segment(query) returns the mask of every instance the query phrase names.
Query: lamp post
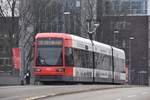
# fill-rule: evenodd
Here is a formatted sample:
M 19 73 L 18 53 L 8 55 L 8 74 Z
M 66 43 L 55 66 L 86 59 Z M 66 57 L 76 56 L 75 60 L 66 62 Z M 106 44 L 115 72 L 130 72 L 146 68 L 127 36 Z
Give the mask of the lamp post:
M 64 17 L 65 21 L 65 32 L 68 33 L 70 32 L 70 14 L 72 13 L 68 12 L 64 12 L 64 16 L 65 18 Z M 68 15 L 68 19 L 67 17 Z
M 131 77 L 132 68 L 131 70 L 132 61 L 132 43 L 131 45 L 132 41 L 132 40 L 136 39 L 133 37 L 129 37 L 129 66 L 128 73 L 129 71 L 128 76 L 129 80 L 128 78 L 129 82 L 129 84 L 132 84 Z
M 114 46 L 118 47 L 118 37 L 117 37 L 119 32 L 120 31 L 116 30 L 114 32 L 114 41 L 113 39 L 114 43 Z
M 96 31 L 99 25 L 99 23 L 95 23 L 94 25 L 94 29 L 91 31 L 90 32 L 91 22 L 93 20 L 87 20 L 88 24 L 88 34 L 92 44 L 92 58 L 93 72 L 93 83 L 95 80 L 95 76 L 94 78 L 95 74 L 95 70 L 94 72 L 95 66 L 95 57 L 94 48 L 94 44 L 93 39 L 94 41 L 93 36 L 93 35 Z

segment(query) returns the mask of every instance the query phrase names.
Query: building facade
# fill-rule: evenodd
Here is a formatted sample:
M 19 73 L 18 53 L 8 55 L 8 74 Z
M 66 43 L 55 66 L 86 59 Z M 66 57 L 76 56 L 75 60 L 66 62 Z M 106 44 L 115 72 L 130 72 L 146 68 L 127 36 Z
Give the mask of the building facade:
M 114 46 L 124 49 L 126 53 L 126 63 L 129 69 L 129 83 L 138 85 L 139 84 L 144 85 L 148 85 L 149 81 L 148 75 L 149 71 L 150 64 L 149 55 L 150 51 L 149 50 L 149 23 L 149 15 L 150 17 L 149 8 L 150 0 L 102 0 L 97 4 L 102 5 L 103 5 L 102 10 L 98 10 L 98 14 L 97 18 L 101 21 L 101 26 L 98 30 L 99 32 L 97 35 L 97 40 Z M 100 8 L 99 6 L 98 9 Z
M 6 72 L 11 73 L 13 68 L 12 59 L 11 61 L 12 56 L 9 52 L 10 46 L 10 41 L 9 41 L 11 29 L 11 23 L 10 25 L 12 18 L 10 17 L 0 17 L 0 72 Z M 14 37 L 12 37 L 15 42 L 17 39 L 16 35 L 18 34 L 19 27 L 18 23 L 19 19 L 20 18 L 16 17 L 14 19 L 15 26 L 13 27 L 14 29 L 14 33 L 16 34 L 11 35 Z M 14 46 L 16 45 L 11 43 L 11 45 L 14 45 L 11 47 L 16 47 Z

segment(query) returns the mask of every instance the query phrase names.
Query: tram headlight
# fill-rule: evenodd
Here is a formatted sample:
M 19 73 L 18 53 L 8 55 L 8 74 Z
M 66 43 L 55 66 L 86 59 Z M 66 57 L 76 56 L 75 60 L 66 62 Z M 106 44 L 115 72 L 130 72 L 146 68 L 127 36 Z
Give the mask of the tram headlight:
M 41 72 L 41 69 L 37 68 L 34 68 L 34 72 Z
M 56 69 L 56 72 L 65 72 L 65 69 L 63 68 L 60 68 Z

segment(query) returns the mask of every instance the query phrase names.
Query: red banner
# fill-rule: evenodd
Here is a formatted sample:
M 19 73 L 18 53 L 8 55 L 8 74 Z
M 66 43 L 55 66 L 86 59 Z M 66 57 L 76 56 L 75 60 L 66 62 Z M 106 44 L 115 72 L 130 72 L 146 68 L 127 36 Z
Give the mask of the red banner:
M 16 70 L 20 70 L 21 65 L 20 61 L 21 61 L 20 53 L 20 49 L 18 48 L 12 48 L 13 58 L 12 56 L 13 64 L 13 65 Z

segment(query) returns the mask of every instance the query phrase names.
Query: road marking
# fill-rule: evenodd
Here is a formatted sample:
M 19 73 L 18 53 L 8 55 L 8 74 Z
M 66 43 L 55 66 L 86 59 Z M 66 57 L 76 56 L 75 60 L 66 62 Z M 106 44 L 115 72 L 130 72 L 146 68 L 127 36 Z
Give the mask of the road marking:
M 136 95 L 129 95 L 128 98 L 136 97 Z
M 44 95 L 31 97 L 26 98 L 25 100 L 34 100 L 47 97 L 50 96 L 56 96 L 56 94 L 51 94 L 47 95 Z
M 122 100 L 120 99 L 115 99 L 118 100 Z
M 50 94 L 50 96 L 56 96 L 56 94 Z
M 148 92 L 143 92 L 142 95 L 144 95 L 148 94 Z
M 31 97 L 24 99 L 27 100 L 33 100 L 43 98 L 48 96 L 46 95 L 43 95 L 39 96 Z

